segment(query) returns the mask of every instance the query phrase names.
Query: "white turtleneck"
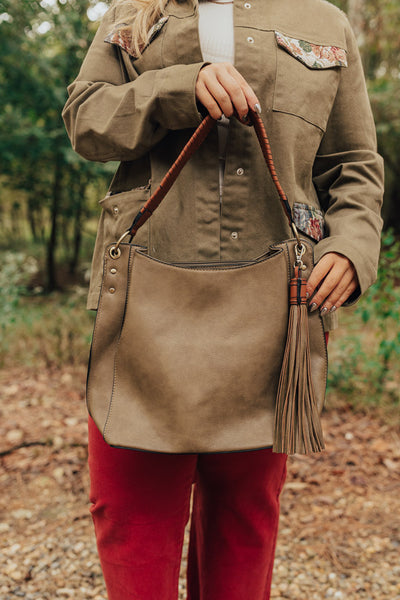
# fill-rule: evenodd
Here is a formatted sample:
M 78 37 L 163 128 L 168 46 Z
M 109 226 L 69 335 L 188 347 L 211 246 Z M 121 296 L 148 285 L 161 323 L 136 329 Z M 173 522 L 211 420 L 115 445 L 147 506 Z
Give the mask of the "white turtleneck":
M 199 36 L 201 49 L 204 61 L 213 63 L 218 62 L 227 62 L 234 63 L 234 36 L 233 13 L 233 3 L 225 3 L 210 2 L 206 0 L 200 0 L 199 5 Z M 223 116 L 218 123 L 219 168 L 219 182 L 220 200 L 222 197 L 226 150 L 229 125 L 229 119 Z
M 234 39 L 233 16 L 233 3 L 220 3 L 201 0 L 199 4 L 199 35 L 201 48 L 204 60 L 211 62 L 227 62 L 234 63 Z

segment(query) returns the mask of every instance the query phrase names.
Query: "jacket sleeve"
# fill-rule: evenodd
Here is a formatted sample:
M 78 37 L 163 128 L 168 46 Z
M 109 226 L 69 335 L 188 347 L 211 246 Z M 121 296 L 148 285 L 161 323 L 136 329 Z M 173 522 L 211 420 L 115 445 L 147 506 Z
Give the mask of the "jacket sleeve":
M 199 63 L 186 65 L 175 65 L 160 69 L 147 71 L 140 74 L 133 68 L 134 78 L 128 80 L 121 55 L 121 49 L 113 44 L 103 41 L 113 28 L 115 19 L 115 9 L 110 9 L 103 18 L 76 80 L 68 88 L 69 96 L 62 113 L 66 128 L 74 150 L 86 159 L 105 162 L 110 160 L 123 161 L 134 160 L 145 154 L 166 135 L 168 130 L 190 128 L 198 126 L 202 119 L 196 104 L 195 88 L 198 72 L 206 63 Z
M 341 70 L 341 80 L 325 134 L 322 140 L 314 165 L 314 183 L 325 211 L 325 218 L 327 237 L 319 242 L 315 248 L 315 257 L 316 261 L 329 252 L 337 252 L 347 257 L 353 264 L 357 272 L 360 289 L 349 299 L 348 304 L 354 302 L 376 279 L 380 247 L 380 238 L 382 223 L 380 215 L 383 193 L 383 159 L 377 154 L 375 127 L 367 93 L 361 61 L 356 41 L 350 26 L 346 19 L 348 59 L 348 67 Z

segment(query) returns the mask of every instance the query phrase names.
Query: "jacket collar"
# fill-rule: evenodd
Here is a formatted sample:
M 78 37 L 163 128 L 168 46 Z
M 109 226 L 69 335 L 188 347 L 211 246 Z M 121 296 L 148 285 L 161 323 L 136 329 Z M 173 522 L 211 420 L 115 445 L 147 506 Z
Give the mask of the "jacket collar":
M 176 17 L 181 18 L 187 17 L 193 15 L 197 11 L 198 7 L 198 0 L 170 0 L 167 5 L 165 11 L 165 15 L 171 15 Z

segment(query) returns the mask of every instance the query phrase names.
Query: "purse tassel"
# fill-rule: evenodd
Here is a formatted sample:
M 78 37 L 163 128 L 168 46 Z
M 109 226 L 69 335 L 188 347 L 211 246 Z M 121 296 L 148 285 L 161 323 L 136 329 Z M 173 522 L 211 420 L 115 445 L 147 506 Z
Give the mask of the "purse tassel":
M 313 386 L 311 372 L 310 346 L 308 320 L 308 311 L 306 291 L 306 280 L 301 277 L 301 268 L 296 265 L 294 276 L 290 283 L 290 305 L 287 337 L 278 388 L 275 413 L 275 423 L 273 451 L 279 453 L 293 454 L 297 452 L 303 453 L 320 452 L 324 447 L 322 428 Z

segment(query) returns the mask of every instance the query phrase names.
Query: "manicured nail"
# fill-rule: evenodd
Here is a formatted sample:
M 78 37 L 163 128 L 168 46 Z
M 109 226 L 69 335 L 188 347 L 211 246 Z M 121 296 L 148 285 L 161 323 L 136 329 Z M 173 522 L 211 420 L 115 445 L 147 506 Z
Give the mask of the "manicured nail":
M 309 299 L 310 295 L 308 291 L 306 293 L 306 299 Z
M 326 314 L 328 310 L 327 307 L 323 307 L 320 312 L 321 316 L 322 315 Z
M 337 308 L 336 306 L 332 306 L 330 310 L 330 313 L 334 313 L 337 309 Z
M 310 313 L 314 312 L 317 308 L 317 305 L 314 301 L 309 307 L 309 311 Z
M 254 107 L 254 109 L 257 113 L 258 111 L 258 114 L 261 114 L 261 107 L 259 103 L 256 103 Z

